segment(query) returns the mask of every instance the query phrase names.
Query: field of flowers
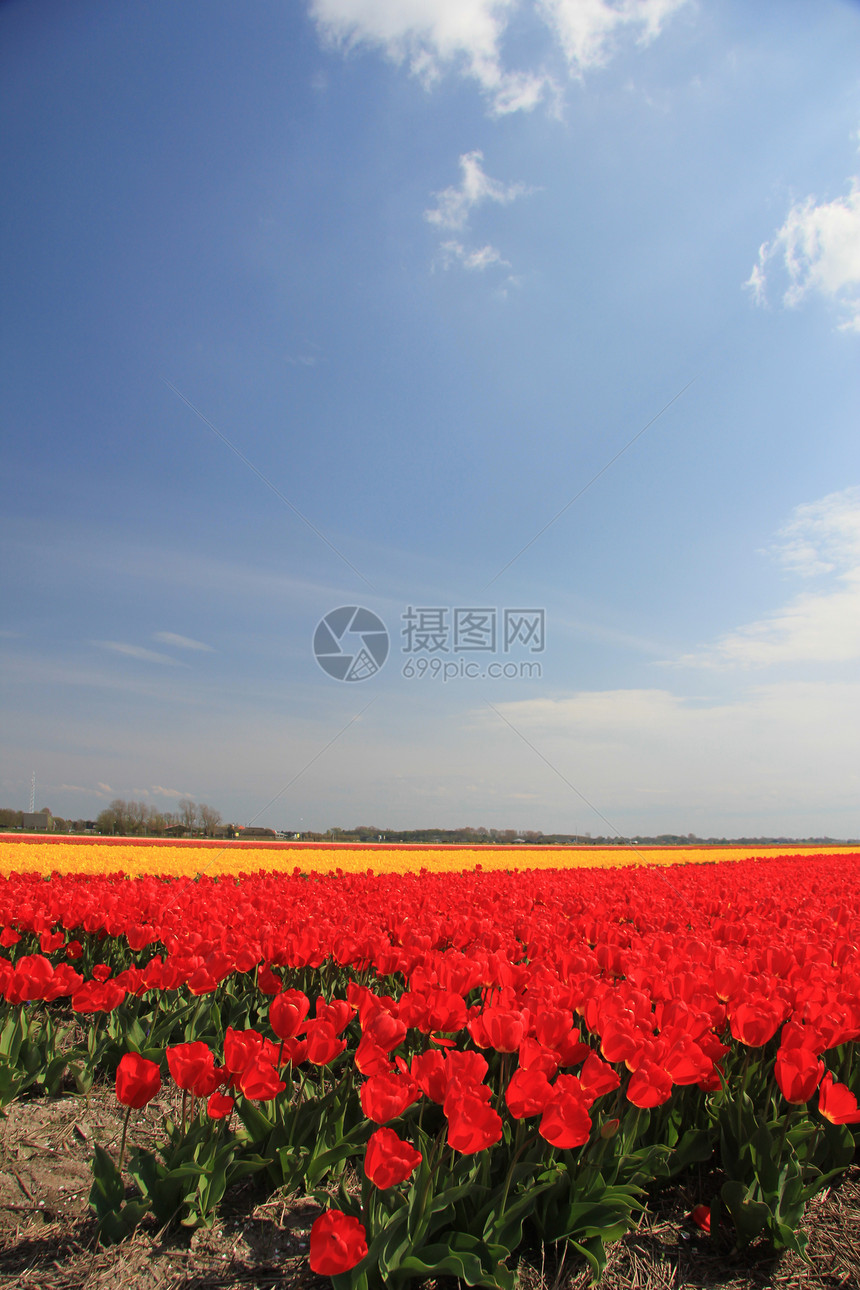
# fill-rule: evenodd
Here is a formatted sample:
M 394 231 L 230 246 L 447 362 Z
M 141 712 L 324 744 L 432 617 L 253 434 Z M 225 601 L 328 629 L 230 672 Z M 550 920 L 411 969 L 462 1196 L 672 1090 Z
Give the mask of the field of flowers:
M 256 850 L 230 854 L 231 871 L 208 869 L 201 849 L 88 843 L 0 843 L 0 1105 L 13 1116 L 16 1101 L 110 1081 L 126 1116 L 118 1153 L 94 1146 L 90 1200 L 103 1244 L 122 1240 L 142 1224 L 208 1227 L 241 1180 L 253 1179 L 257 1195 L 280 1191 L 313 1197 L 324 1209 L 311 1230 L 309 1266 L 341 1287 L 401 1286 L 436 1275 L 511 1290 L 517 1251 L 527 1244 L 570 1244 L 600 1276 L 607 1244 L 635 1224 L 652 1191 L 682 1177 L 711 1179 L 691 1217 L 714 1241 L 803 1251 L 802 1217 L 807 1200 L 850 1166 L 860 1134 L 860 1069 L 854 1059 L 860 1032 L 860 854 L 794 855 L 681 865 L 622 868 L 538 867 L 524 847 L 504 851 L 505 868 L 491 869 L 489 853 L 442 848 L 448 871 L 432 872 L 422 849 L 418 871 L 391 873 L 359 847 L 353 872 L 339 847 L 321 872 L 289 850 L 290 870 L 277 872 Z M 175 1089 L 175 1112 L 143 1146 L 135 1115 L 165 1089 Z M 85 873 L 74 859 L 99 849 Z M 139 851 L 155 873 L 128 862 Z
M 490 846 L 370 844 L 193 840 L 170 841 L 150 838 L 106 838 L 0 835 L 0 872 L 81 873 L 121 872 L 130 876 L 149 874 L 192 877 L 202 872 L 211 876 L 237 875 L 265 870 L 270 872 L 349 873 L 460 872 L 477 868 L 487 872 L 512 869 L 611 868 L 628 865 L 670 865 L 743 860 L 762 856 L 762 848 L 735 846 L 684 847 L 594 846 Z M 778 855 L 816 855 L 816 849 L 808 846 L 775 850 Z M 834 847 L 827 854 L 853 853 L 850 847 Z

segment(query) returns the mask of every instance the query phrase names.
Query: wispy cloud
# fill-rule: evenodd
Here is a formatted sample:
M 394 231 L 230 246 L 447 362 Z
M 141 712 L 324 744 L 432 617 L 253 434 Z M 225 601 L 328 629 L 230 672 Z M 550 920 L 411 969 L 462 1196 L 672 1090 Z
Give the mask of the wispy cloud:
M 492 113 L 499 115 L 533 108 L 552 91 L 552 79 L 544 70 L 510 71 L 503 66 L 500 47 L 510 17 L 521 7 L 517 0 L 312 0 L 311 13 L 323 37 L 347 49 L 363 44 L 381 49 L 392 61 L 408 63 L 410 70 L 428 89 L 435 85 L 446 71 L 452 69 L 477 82 L 490 101 Z
M 744 286 L 750 290 L 757 304 L 766 304 L 768 279 L 772 264 L 780 265 L 789 282 L 782 295 L 783 305 L 794 308 L 812 293 L 834 302 L 841 314 L 840 330 L 860 332 L 860 176 L 850 178 L 850 189 L 847 195 L 828 202 L 818 202 L 812 196 L 792 206 L 782 226 L 771 241 L 761 244 L 756 264 Z
M 470 218 L 475 210 L 486 203 L 505 205 L 533 191 L 526 185 L 518 182 L 505 184 L 489 176 L 483 169 L 483 153 L 477 149 L 459 156 L 461 182 L 434 194 L 437 204 L 424 212 L 425 219 L 432 225 L 447 232 L 463 233 L 467 229 Z M 442 243 L 440 249 L 443 266 L 447 268 L 457 262 L 469 270 L 484 270 L 492 266 L 510 267 L 498 249 L 489 244 L 476 248 L 470 248 L 457 238 L 449 238 Z
M 393 61 L 406 64 L 429 90 L 449 71 L 474 80 L 488 99 L 493 116 L 531 110 L 544 101 L 556 108 L 560 90 L 555 76 L 546 68 L 544 54 L 536 56 L 533 66 L 514 70 L 506 65 L 502 47 L 512 22 L 551 37 L 547 55 L 562 55 L 569 74 L 578 77 L 585 71 L 606 64 L 625 30 L 635 35 L 641 45 L 656 38 L 668 18 L 688 0 L 311 0 L 310 11 L 323 38 L 349 50 L 362 44 L 380 49 Z
M 425 218 L 431 223 L 447 230 L 461 230 L 465 228 L 473 210 L 485 202 L 490 202 L 505 205 L 528 192 L 528 187 L 522 183 L 504 184 L 486 174 L 482 167 L 483 153 L 478 149 L 459 156 L 459 164 L 462 175 L 460 185 L 453 185 L 434 195 L 437 199 L 437 207 L 425 210 Z
M 761 618 L 724 635 L 716 644 L 680 658 L 680 663 L 699 667 L 752 666 L 794 663 L 839 663 L 860 659 L 860 488 L 852 487 L 797 507 L 768 550 L 790 572 L 805 578 L 829 577 L 829 585 L 818 591 L 809 591 L 796 595 L 788 604 Z
M 151 791 L 154 796 L 159 796 L 177 800 L 190 796 L 189 792 L 165 787 L 158 785 L 153 785 Z
M 162 631 L 153 633 L 153 639 L 162 644 L 188 650 L 213 652 L 212 646 L 194 639 L 171 632 Z
M 766 819 L 772 828 L 804 831 L 817 818 L 816 832 L 856 831 L 857 758 L 860 754 L 860 685 L 854 682 L 791 682 L 751 687 L 728 698 L 680 696 L 665 689 L 580 692 L 497 704 L 499 712 L 581 791 L 615 820 L 637 818 L 653 808 L 679 832 L 685 819 L 720 821 L 720 830 L 736 831 L 738 818 L 746 820 L 740 831 L 760 831 Z M 511 746 L 523 778 L 531 780 L 530 762 L 511 732 Z M 473 720 L 482 729 L 493 728 L 495 714 L 476 709 Z M 544 774 L 535 758 L 535 773 Z
M 96 640 L 91 643 L 97 646 L 140 661 L 173 666 L 186 666 L 175 659 L 162 653 L 129 643 L 105 640 Z
M 472 250 L 468 250 L 463 244 L 454 240 L 443 242 L 440 248 L 441 260 L 443 267 L 447 268 L 456 262 L 461 263 L 464 268 L 470 271 L 483 270 L 493 266 L 510 267 L 508 261 L 504 260 L 499 251 L 490 245 Z
M 860 487 L 854 486 L 828 495 L 821 499 L 796 506 L 791 519 L 778 533 L 776 541 L 769 549 L 788 569 L 805 577 L 832 572 L 850 575 L 860 569 Z
M 639 45 L 648 44 L 658 36 L 669 17 L 683 6 L 688 0 L 577 0 L 539 0 L 538 9 L 545 18 L 563 51 L 573 74 L 580 75 L 587 70 L 605 65 L 615 51 L 620 37 L 626 30 L 635 33 Z

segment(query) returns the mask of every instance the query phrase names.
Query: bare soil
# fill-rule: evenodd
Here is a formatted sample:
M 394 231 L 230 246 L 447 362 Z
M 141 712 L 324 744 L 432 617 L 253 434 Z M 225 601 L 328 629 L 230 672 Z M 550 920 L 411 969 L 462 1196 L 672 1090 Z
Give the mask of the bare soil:
M 146 1223 L 123 1244 L 102 1249 L 87 1201 L 91 1182 L 90 1161 L 95 1141 L 116 1153 L 123 1126 L 112 1091 L 13 1104 L 0 1124 L 0 1290 L 229 1290 L 273 1290 L 330 1290 L 330 1280 L 312 1275 L 307 1263 L 308 1233 L 319 1210 L 312 1202 L 279 1195 L 257 1204 L 252 1186 L 230 1196 L 211 1231 L 165 1233 Z M 860 1167 L 854 1166 L 839 1184 L 810 1203 L 805 1228 L 809 1236 L 808 1263 L 791 1254 L 777 1258 L 722 1252 L 687 1218 L 690 1210 L 707 1192 L 707 1178 L 655 1196 L 641 1227 L 610 1247 L 603 1290 L 860 1290 Z M 568 1256 L 560 1262 L 555 1251 L 538 1248 L 519 1261 L 518 1273 L 523 1290 L 586 1290 L 591 1278 L 583 1263 Z M 155 1104 L 131 1117 L 130 1140 L 147 1144 L 166 1107 Z M 420 1290 L 456 1290 L 457 1282 L 439 1280 Z

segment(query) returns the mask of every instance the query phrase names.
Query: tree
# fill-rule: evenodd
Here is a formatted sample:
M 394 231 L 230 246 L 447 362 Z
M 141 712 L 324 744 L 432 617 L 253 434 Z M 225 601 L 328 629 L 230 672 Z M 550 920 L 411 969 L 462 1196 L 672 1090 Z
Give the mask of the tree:
M 99 813 L 96 823 L 100 833 L 116 835 L 124 831 L 126 826 L 127 804 L 123 799 L 114 799 L 109 806 Z
M 134 833 L 141 833 L 145 831 L 148 817 L 148 808 L 146 804 L 142 802 L 132 800 L 126 804 L 127 830 Z
M 222 820 L 221 813 L 215 809 L 205 804 L 201 804 L 198 809 L 198 814 L 203 831 L 208 836 L 212 836 L 215 830 Z
M 146 824 L 147 831 L 154 834 L 159 835 L 163 834 L 167 826 L 167 821 L 163 813 L 155 805 L 149 805 L 148 810 Z
M 192 832 L 197 818 L 197 808 L 195 803 L 190 798 L 183 798 L 178 804 L 178 811 L 180 820 L 187 831 Z

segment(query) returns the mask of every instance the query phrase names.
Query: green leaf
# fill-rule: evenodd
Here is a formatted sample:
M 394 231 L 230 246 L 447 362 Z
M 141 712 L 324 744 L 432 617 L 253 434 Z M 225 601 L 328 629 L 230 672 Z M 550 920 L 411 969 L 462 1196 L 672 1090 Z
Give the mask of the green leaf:
M 306 1186 L 315 1187 L 325 1174 L 333 1170 L 351 1156 L 359 1154 L 365 1148 L 368 1134 L 366 1124 L 364 1123 L 344 1137 L 338 1145 L 311 1155 L 306 1171 Z
M 606 1254 L 604 1242 L 598 1235 L 585 1240 L 579 1241 L 573 1239 L 570 1243 L 587 1261 L 594 1275 L 593 1284 L 600 1282 L 606 1265 Z
M 677 1145 L 671 1161 L 671 1174 L 684 1171 L 694 1164 L 705 1163 L 709 1162 L 713 1155 L 715 1144 L 715 1135 L 712 1130 L 692 1128 L 684 1133 Z
M 498 1256 L 502 1252 L 500 1247 L 491 1248 L 479 1240 L 464 1233 L 456 1233 L 449 1244 L 437 1244 L 424 1247 L 419 1255 L 407 1256 L 397 1268 L 399 1281 L 406 1275 L 410 1277 L 431 1277 L 450 1276 L 458 1278 L 470 1286 L 496 1287 L 500 1290 L 513 1290 L 515 1280 L 513 1272 L 504 1266 Z
M 727 1181 L 721 1188 L 721 1198 L 733 1221 L 741 1246 L 747 1245 L 764 1233 L 772 1218 L 771 1210 L 766 1203 L 752 1199 L 746 1186 L 740 1181 Z
M 120 1173 L 112 1159 L 98 1143 L 94 1150 L 94 1158 L 92 1162 L 93 1182 L 89 1196 L 89 1204 L 98 1219 L 100 1243 L 104 1245 L 118 1243 L 133 1231 L 151 1207 L 147 1198 L 125 1202 L 125 1187 Z
M 489 1211 L 483 1230 L 483 1239 L 489 1243 L 496 1242 L 513 1251 L 519 1246 L 523 1238 L 523 1224 L 533 1213 L 537 1196 L 555 1186 L 556 1178 L 541 1183 L 533 1184 L 527 1191 L 497 1214 L 495 1206 Z

